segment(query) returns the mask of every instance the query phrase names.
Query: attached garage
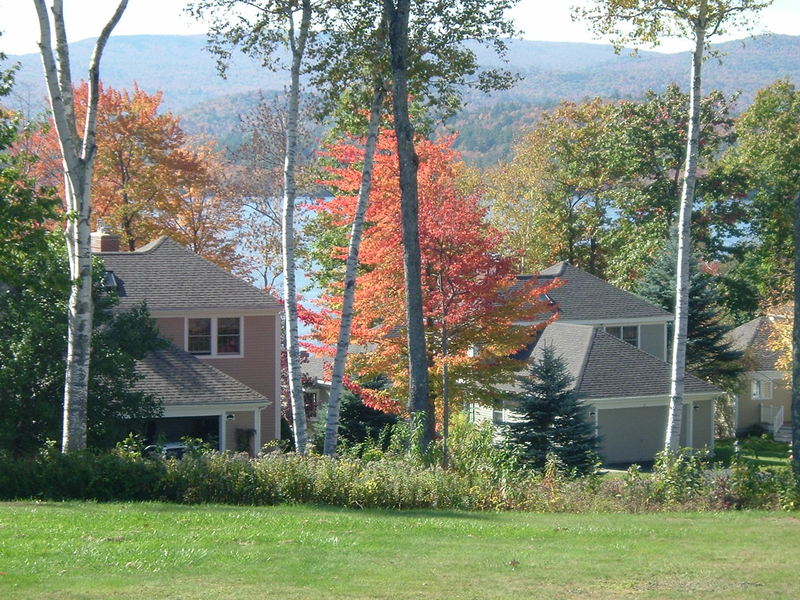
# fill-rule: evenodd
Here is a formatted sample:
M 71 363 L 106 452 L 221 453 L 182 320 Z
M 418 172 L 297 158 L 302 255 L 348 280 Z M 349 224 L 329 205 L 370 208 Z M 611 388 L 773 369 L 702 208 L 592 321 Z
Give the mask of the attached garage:
M 629 463 L 653 460 L 656 453 L 663 449 L 664 444 L 667 418 L 667 405 L 630 408 L 598 409 L 596 414 L 598 434 L 600 438 L 600 453 L 605 463 Z

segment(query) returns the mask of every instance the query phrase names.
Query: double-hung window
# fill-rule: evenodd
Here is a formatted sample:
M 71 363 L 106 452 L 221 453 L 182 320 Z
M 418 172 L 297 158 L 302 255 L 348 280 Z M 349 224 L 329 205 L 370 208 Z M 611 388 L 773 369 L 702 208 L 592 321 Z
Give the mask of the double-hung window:
M 195 355 L 202 356 L 242 356 L 242 325 L 240 317 L 205 317 L 203 318 L 189 318 L 187 325 L 187 351 Z
M 772 400 L 772 384 L 770 381 L 756 380 L 752 380 L 752 400 Z

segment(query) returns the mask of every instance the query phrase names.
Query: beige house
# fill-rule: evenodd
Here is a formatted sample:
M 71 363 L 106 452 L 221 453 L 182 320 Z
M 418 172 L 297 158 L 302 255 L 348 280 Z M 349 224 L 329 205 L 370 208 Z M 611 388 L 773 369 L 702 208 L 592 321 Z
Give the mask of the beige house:
M 552 290 L 548 296 L 559 319 L 546 327 L 539 336 L 518 358 L 527 362 L 536 361 L 546 346 L 552 346 L 565 362 L 590 419 L 594 421 L 600 441 L 600 454 L 606 464 L 650 461 L 664 446 L 670 389 L 670 367 L 667 361 L 667 324 L 673 320 L 672 315 L 659 307 L 563 261 L 541 272 L 537 280 L 544 282 L 558 277 L 564 284 Z M 681 442 L 686 447 L 714 447 L 714 400 L 722 393 L 717 388 L 691 375 L 686 375 Z M 515 419 L 512 405 L 494 408 L 473 407 L 473 417 L 478 420 L 492 419 L 497 424 Z
M 164 402 L 164 416 L 152 422 L 148 432 L 149 441 L 176 441 L 185 436 L 214 440 L 220 450 L 245 451 L 256 455 L 266 441 L 280 439 L 280 306 L 272 296 L 250 285 L 164 236 L 133 252 L 121 252 L 118 236 L 101 231 L 92 234 L 92 251 L 103 260 L 106 270 L 106 285 L 115 289 L 120 299 L 119 310 L 127 310 L 145 301 L 162 335 L 172 342 L 172 346 L 141 361 L 137 368 L 143 377 L 139 384 L 142 390 L 159 396 Z
M 747 369 L 735 398 L 734 407 L 734 426 L 737 434 L 745 434 L 757 425 L 763 427 L 779 440 L 788 441 L 791 435 L 791 387 L 784 374 L 776 369 L 778 353 L 768 347 L 768 340 L 775 322 L 783 316 L 761 316 L 734 329 L 731 333 L 734 347 L 744 353 L 744 359 Z

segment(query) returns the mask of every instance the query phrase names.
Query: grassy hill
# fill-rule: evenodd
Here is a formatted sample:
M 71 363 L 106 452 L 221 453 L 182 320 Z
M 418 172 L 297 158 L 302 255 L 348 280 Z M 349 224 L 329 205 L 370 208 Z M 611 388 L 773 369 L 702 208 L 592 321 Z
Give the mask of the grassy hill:
M 597 96 L 614 99 L 640 97 L 646 89 L 660 90 L 673 81 L 682 83 L 688 80 L 689 54 L 644 52 L 635 57 L 626 52 L 616 56 L 609 45 L 579 43 L 514 40 L 509 45 L 509 66 L 523 77 L 520 83 L 510 90 L 489 96 L 471 93 L 465 110 L 447 125 L 463 134 L 458 144 L 470 162 L 487 165 L 507 155 L 511 141 L 519 130 L 529 125 L 541 109 L 550 107 L 565 99 L 574 100 Z M 131 88 L 134 82 L 147 91 L 163 90 L 164 107 L 182 116 L 188 131 L 220 138 L 224 142 L 235 143 L 239 114 L 255 105 L 260 91 L 267 95 L 285 88 L 286 74 L 266 71 L 256 62 L 241 56 L 235 56 L 225 80 L 217 74 L 214 57 L 204 50 L 205 36 L 138 35 L 112 37 L 104 56 L 101 75 L 103 80 L 114 87 Z M 715 47 L 724 54 L 723 61 L 708 59 L 705 68 L 704 90 L 720 89 L 727 93 L 741 92 L 740 106 L 747 106 L 757 90 L 782 77 L 800 83 L 800 36 L 775 35 L 721 44 Z M 44 98 L 40 61 L 37 54 L 10 57 L 21 64 L 16 93 L 33 101 Z M 87 64 L 94 40 L 83 40 L 72 45 L 73 65 L 77 81 L 81 74 L 77 67 Z M 478 47 L 477 52 L 482 64 L 493 67 L 498 61 L 491 52 Z

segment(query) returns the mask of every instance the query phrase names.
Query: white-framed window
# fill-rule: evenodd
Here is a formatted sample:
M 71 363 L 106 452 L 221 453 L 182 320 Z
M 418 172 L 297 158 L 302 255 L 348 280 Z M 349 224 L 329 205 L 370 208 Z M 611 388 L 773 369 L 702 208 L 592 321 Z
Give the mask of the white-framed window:
M 752 380 L 751 384 L 752 396 L 752 400 L 768 400 L 772 399 L 772 384 L 770 381 L 758 380 Z
M 303 395 L 305 410 L 307 418 L 316 418 L 317 416 L 318 403 L 317 400 L 317 392 L 312 392 L 304 391 Z
M 604 328 L 607 333 L 624 341 L 637 348 L 640 346 L 639 333 L 639 325 L 625 325 L 623 326 L 607 326 Z
M 242 317 L 188 317 L 186 327 L 186 348 L 189 353 L 199 356 L 220 357 L 239 357 L 243 355 Z

